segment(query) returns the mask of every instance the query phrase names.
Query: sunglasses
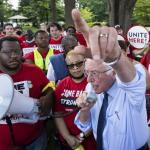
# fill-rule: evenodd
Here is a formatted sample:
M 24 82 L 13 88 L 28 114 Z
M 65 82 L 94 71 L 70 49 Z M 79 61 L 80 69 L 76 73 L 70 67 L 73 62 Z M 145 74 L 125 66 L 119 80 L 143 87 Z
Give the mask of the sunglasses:
M 67 64 L 68 69 L 72 69 L 76 66 L 78 68 L 82 66 L 84 62 L 85 61 L 79 61 L 81 62 L 77 62 L 76 64 Z

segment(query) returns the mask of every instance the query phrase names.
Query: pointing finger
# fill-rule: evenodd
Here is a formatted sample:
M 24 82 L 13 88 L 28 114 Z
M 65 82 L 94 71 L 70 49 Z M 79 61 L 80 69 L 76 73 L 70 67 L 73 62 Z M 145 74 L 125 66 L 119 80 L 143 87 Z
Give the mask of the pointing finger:
M 99 37 L 98 39 L 99 35 L 99 30 L 101 29 L 97 26 L 94 27 L 89 30 L 89 41 L 92 55 L 93 59 L 97 60 L 101 59 L 100 47 L 99 42 Z
M 85 20 L 82 18 L 80 13 L 79 10 L 75 9 L 73 9 L 72 12 L 72 18 L 74 22 L 77 32 L 78 31 L 82 33 L 87 43 L 88 46 L 89 44 L 89 39 L 88 41 L 89 35 L 89 27 Z

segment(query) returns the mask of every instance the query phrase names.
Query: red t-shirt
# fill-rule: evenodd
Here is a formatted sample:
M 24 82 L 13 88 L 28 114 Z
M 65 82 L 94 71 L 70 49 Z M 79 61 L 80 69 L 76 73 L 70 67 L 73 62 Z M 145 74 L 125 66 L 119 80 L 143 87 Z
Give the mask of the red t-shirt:
M 54 50 L 54 54 L 57 54 L 65 52 L 64 51 L 62 47 L 61 42 L 63 38 L 62 36 L 58 39 L 57 40 L 52 37 L 50 39 L 49 43 L 49 47 L 53 49 Z
M 140 61 L 147 69 L 148 70 L 150 62 L 150 51 L 148 51 L 141 59 L 141 61 Z
M 145 66 L 149 73 L 150 71 L 150 66 L 149 68 L 150 62 L 150 51 L 149 51 L 141 58 L 141 62 L 140 60 L 141 64 L 143 64 Z M 146 94 L 150 94 L 150 90 L 149 89 L 146 93 Z
M 35 41 L 34 41 L 30 43 L 26 41 L 23 41 L 21 45 L 23 49 L 24 48 L 36 47 L 36 45 Z
M 30 43 L 26 41 L 23 41 L 21 44 L 22 49 L 23 51 L 23 55 L 24 55 L 31 52 L 35 49 L 36 46 L 37 48 L 35 41 L 34 41 Z
M 150 64 L 150 51 L 149 51 L 146 53 L 147 54 L 143 56 L 140 62 L 142 63 L 140 64 L 143 64 L 149 72 L 150 70 L 149 66 Z M 145 92 L 147 93 L 145 94 L 150 94 L 150 90 L 149 90 Z M 150 116 L 148 116 L 148 120 L 150 120 Z M 149 125 L 150 127 L 150 124 Z
M 87 45 L 85 40 L 82 34 L 78 32 L 76 32 L 76 36 L 78 41 L 80 44 L 80 45 L 84 45 L 86 48 Z
M 21 45 L 23 45 L 21 44 L 25 41 L 25 37 L 23 36 L 18 36 L 18 39 Z
M 87 80 L 85 78 L 82 82 L 78 83 L 76 83 L 71 79 L 73 78 L 69 77 L 69 76 L 60 81 L 60 82 L 56 88 L 55 93 L 55 104 L 54 111 L 57 112 L 70 112 L 76 109 L 77 108 L 76 103 L 76 99 L 79 95 L 80 93 L 84 91 L 87 84 Z M 69 115 L 64 117 L 64 120 L 68 129 L 71 134 L 76 136 L 77 135 L 81 132 L 74 123 L 74 119 L 77 113 L 77 111 L 75 111 L 75 112 Z M 92 149 L 94 150 L 95 145 L 95 141 L 93 137 L 94 136 L 89 136 L 84 142 L 83 144 L 86 150 L 90 150 Z M 62 141 L 62 138 L 61 139 Z
M 43 88 L 49 83 L 49 81 L 45 76 L 42 70 L 37 67 L 33 65 L 27 64 L 23 64 L 21 68 L 16 74 L 12 75 L 11 76 L 14 82 L 14 85 L 15 89 L 24 94 L 27 96 L 29 96 L 35 98 L 39 98 L 41 97 Z M 31 123 L 33 124 L 19 122 L 19 120 L 13 120 L 12 118 L 12 122 L 16 122 L 13 125 L 14 134 L 16 143 L 18 145 L 29 144 L 37 138 L 42 132 L 44 128 L 43 125 L 43 121 L 39 121 L 36 123 Z M 4 120 L 0 120 L 0 150 L 8 150 L 12 145 L 12 141 L 10 136 L 10 132 L 7 124 L 3 123 L 6 121 Z M 24 86 L 27 85 L 29 86 Z

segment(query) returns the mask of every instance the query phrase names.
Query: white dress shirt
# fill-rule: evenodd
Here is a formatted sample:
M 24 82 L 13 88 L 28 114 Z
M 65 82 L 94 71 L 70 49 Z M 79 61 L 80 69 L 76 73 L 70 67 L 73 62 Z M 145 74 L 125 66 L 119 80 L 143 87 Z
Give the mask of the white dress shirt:
M 126 83 L 121 82 L 118 77 L 116 77 L 116 81 L 112 86 L 107 92 L 109 96 L 108 97 L 108 101 L 109 103 L 106 114 L 106 121 L 107 119 L 106 125 L 103 132 L 103 142 L 104 150 L 136 150 L 141 147 L 147 142 L 148 136 L 148 127 L 147 122 L 146 103 L 145 97 L 146 83 L 146 77 L 145 72 L 143 68 L 140 64 L 136 64 L 138 65 L 135 65 L 136 71 L 136 75 L 134 79 L 130 82 Z M 97 131 L 97 127 L 99 114 L 101 107 L 103 99 L 103 94 L 101 93 L 102 94 L 97 94 L 97 99 L 98 99 L 94 106 L 91 109 L 91 116 L 88 121 L 84 123 L 84 124 L 80 122 L 79 117 L 79 113 L 81 112 L 78 113 L 75 119 L 75 123 L 78 127 L 80 129 L 84 132 L 91 128 L 93 129 L 93 133 L 96 140 Z M 92 84 L 88 83 L 87 88 Z
M 54 69 L 51 63 L 51 61 L 48 66 L 47 77 L 50 81 L 55 81 L 55 76 Z

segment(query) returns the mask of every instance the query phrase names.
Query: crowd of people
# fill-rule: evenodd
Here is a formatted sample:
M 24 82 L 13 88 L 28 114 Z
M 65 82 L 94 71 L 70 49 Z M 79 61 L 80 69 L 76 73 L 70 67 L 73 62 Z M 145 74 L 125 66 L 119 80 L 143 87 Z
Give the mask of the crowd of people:
M 70 150 L 74 149 L 79 150 L 148 150 L 150 146 L 150 133 L 148 125 L 150 114 L 147 113 L 146 104 L 146 94 L 150 94 L 150 61 L 149 59 L 150 51 L 140 50 L 142 51 L 140 59 L 136 56 L 138 50 L 134 49 L 127 40 L 125 35 L 120 25 L 109 27 L 97 25 L 89 27 L 85 21 L 80 15 L 79 11 L 75 9 L 72 12 L 72 16 L 75 26 L 68 26 L 62 33 L 62 27 L 57 23 L 50 23 L 46 28 L 42 28 L 33 33 L 32 30 L 23 31 L 21 27 L 15 27 L 10 23 L 5 24 L 0 36 L 0 74 L 7 74 L 12 78 L 14 85 L 14 89 L 26 96 L 38 99 L 38 120 L 31 118 L 30 114 L 8 114 L 3 118 L 0 119 L 0 150 L 46 150 L 51 149 L 66 150 Z M 23 88 L 18 88 L 21 83 Z M 55 143 L 50 143 L 52 138 Z M 43 117 L 44 115 L 44 119 L 39 119 Z

